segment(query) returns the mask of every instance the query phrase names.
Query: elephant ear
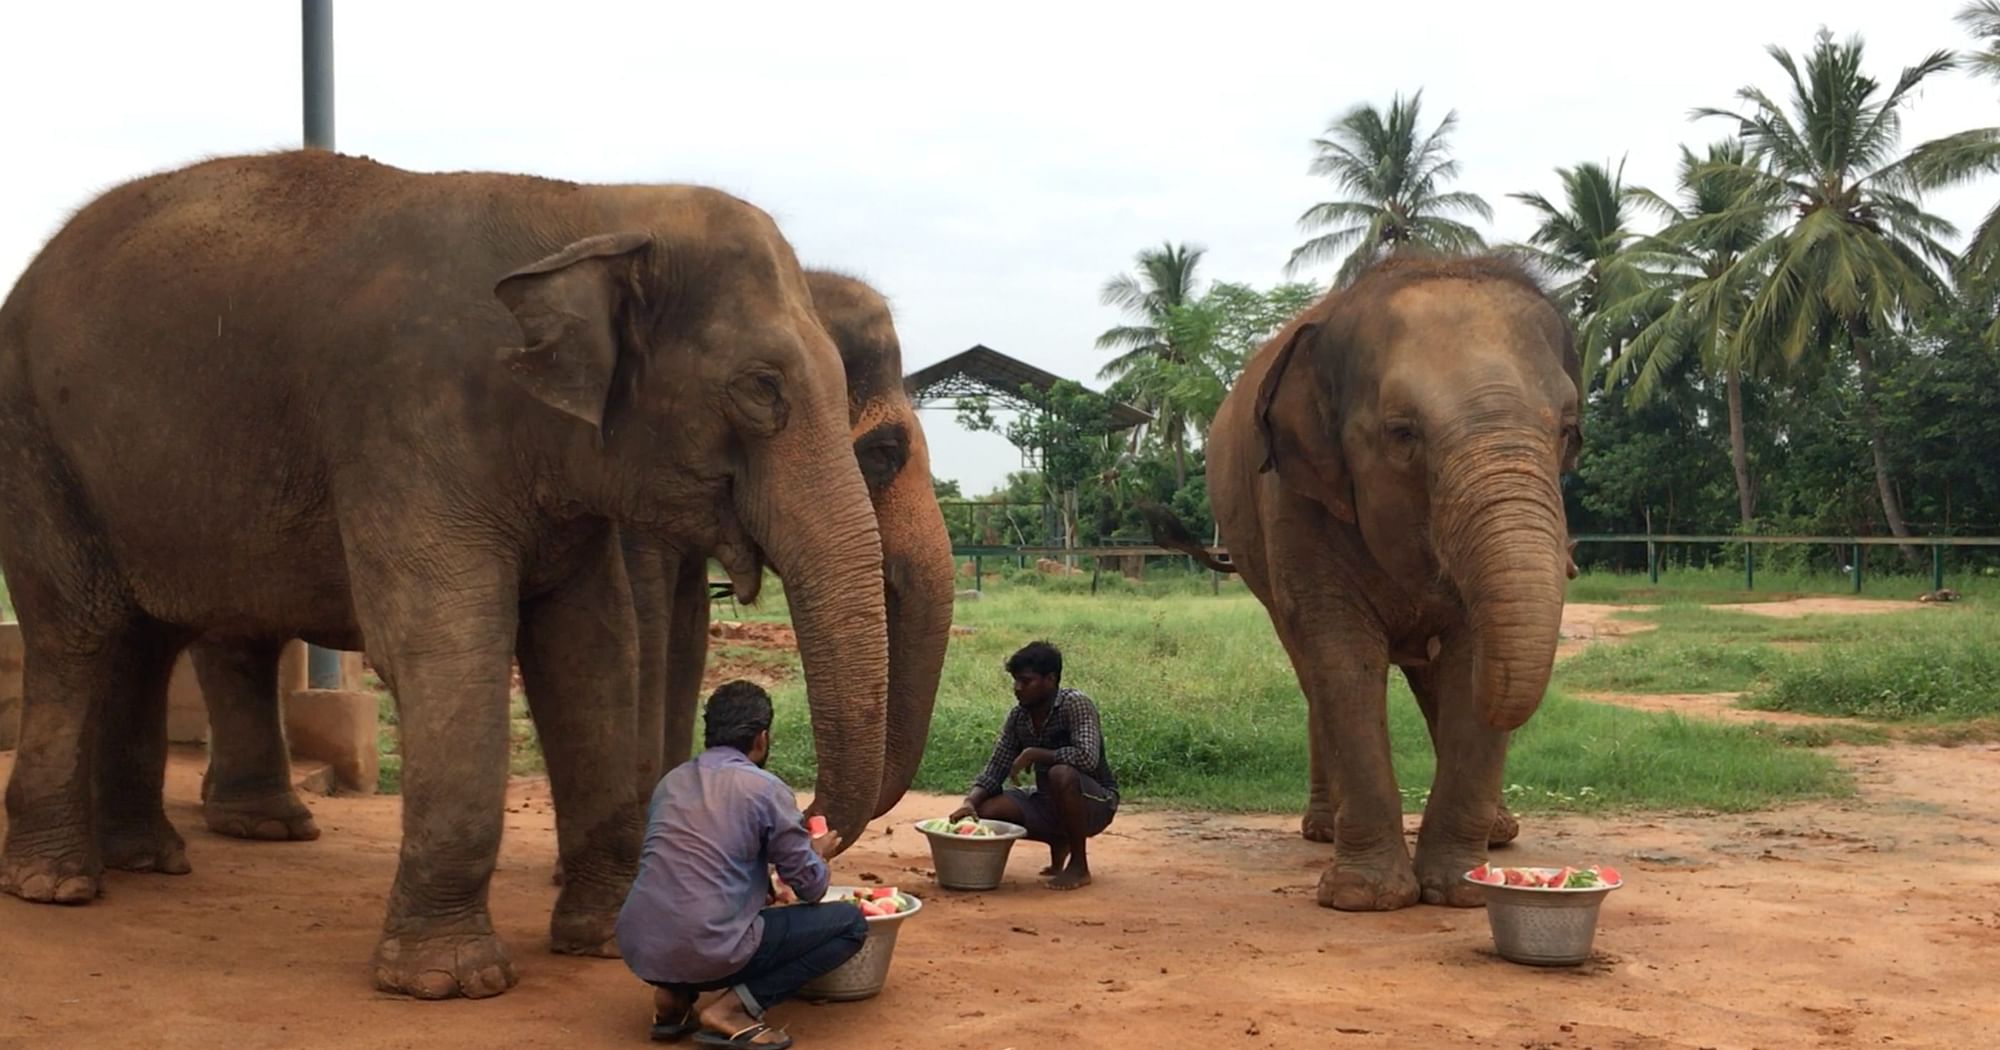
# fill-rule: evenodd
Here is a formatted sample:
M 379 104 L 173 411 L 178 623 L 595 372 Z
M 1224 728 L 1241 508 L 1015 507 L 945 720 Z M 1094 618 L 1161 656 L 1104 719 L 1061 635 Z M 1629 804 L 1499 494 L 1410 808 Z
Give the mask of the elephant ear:
M 638 267 L 652 239 L 644 233 L 628 232 L 587 237 L 500 279 L 493 294 L 510 310 L 522 330 L 526 345 L 502 349 L 497 357 L 510 376 L 539 401 L 602 429 L 620 362 L 624 322 L 628 309 L 642 305 L 643 285 L 637 279 Z
M 1356 521 L 1352 494 L 1342 452 L 1336 394 L 1311 348 L 1323 329 L 1319 323 L 1309 322 L 1299 325 L 1287 339 L 1258 388 L 1254 416 L 1264 452 L 1258 473 L 1276 470 L 1282 483 L 1326 507 L 1335 518 L 1351 524 Z

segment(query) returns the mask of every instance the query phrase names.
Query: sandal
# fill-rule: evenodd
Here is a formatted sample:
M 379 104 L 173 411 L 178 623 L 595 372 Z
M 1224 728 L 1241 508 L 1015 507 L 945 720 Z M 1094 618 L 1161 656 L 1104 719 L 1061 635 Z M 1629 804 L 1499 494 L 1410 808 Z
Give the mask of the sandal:
M 682 1015 L 680 1020 L 670 1022 L 655 1014 L 650 1030 L 650 1038 L 654 1041 L 676 1041 L 699 1030 L 700 1026 L 691 1005 Z
M 757 1037 L 766 1032 L 778 1031 L 763 1022 L 758 1022 L 726 1037 L 718 1033 L 706 1030 L 698 1031 L 694 1037 L 695 1043 L 702 1046 L 737 1048 L 754 1048 L 758 1050 L 785 1050 L 793 1045 L 793 1040 L 779 1032 L 780 1041 L 756 1042 Z

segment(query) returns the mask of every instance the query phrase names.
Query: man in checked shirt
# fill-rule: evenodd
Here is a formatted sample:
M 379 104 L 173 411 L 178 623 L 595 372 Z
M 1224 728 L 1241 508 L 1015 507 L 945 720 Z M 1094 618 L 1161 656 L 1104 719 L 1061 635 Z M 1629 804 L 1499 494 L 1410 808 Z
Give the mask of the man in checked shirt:
M 1102 832 L 1113 819 L 1118 805 L 1117 783 L 1106 758 L 1098 712 L 1089 697 L 1077 690 L 1061 688 L 1062 656 L 1055 646 L 1038 640 L 1020 649 L 1005 663 L 1018 705 L 1009 711 L 988 764 L 974 781 L 963 805 L 950 816 L 953 821 L 974 815 L 1024 826 L 1027 838 L 1049 844 L 1052 864 L 1042 872 L 1050 889 L 1071 890 L 1091 883 L 1085 840 Z M 1033 793 L 1004 785 L 1009 778 L 1016 782 L 1032 766 L 1036 788 Z

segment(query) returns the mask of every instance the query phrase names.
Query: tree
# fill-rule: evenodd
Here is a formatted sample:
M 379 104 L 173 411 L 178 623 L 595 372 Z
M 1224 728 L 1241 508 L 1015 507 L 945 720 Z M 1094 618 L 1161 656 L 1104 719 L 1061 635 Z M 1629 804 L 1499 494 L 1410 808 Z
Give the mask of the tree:
M 1171 397 L 1161 371 L 1184 362 L 1189 350 L 1175 342 L 1171 321 L 1173 311 L 1194 301 L 1196 294 L 1196 274 L 1205 249 L 1165 242 L 1157 249 L 1144 249 L 1136 255 L 1137 273 L 1115 275 L 1101 288 L 1101 303 L 1121 309 L 1137 323 L 1115 326 L 1097 337 L 1097 348 L 1123 352 L 1100 370 L 1099 379 L 1127 380 L 1118 395 L 1155 415 L 1152 428 L 1172 452 L 1178 477 L 1184 480 L 1187 415 Z
M 1045 395 L 1031 386 L 1023 387 L 1021 397 L 1039 406 L 1002 426 L 994 419 L 984 399 L 964 399 L 957 413 L 958 424 L 970 431 L 1000 433 L 1017 448 L 1040 457 L 1040 475 L 1047 501 L 1059 507 L 1063 517 L 1065 541 L 1073 545 L 1076 537 L 1076 509 L 1080 490 L 1090 483 L 1104 481 L 1116 462 L 1117 451 L 1108 439 L 1113 430 L 1109 400 L 1067 379 L 1056 381 Z
M 1315 155 L 1309 173 L 1328 177 L 1349 197 L 1313 205 L 1298 218 L 1299 225 L 1307 234 L 1333 226 L 1333 231 L 1313 236 L 1294 250 L 1286 266 L 1287 275 L 1345 254 L 1334 281 L 1343 286 L 1380 257 L 1408 247 L 1457 254 L 1483 247 L 1481 234 L 1451 215 L 1472 215 L 1491 222 L 1492 208 L 1477 194 L 1442 189 L 1460 170 L 1449 149 L 1448 136 L 1456 125 L 1456 112 L 1449 112 L 1427 136 L 1419 132 L 1422 90 L 1405 100 L 1397 94 L 1385 113 L 1364 102 L 1329 123 L 1322 138 L 1313 140 Z
M 1604 309 L 1609 327 L 1637 330 L 1624 354 L 1615 360 L 1609 373 L 1612 383 L 1630 379 L 1629 396 L 1634 405 L 1659 396 L 1662 382 L 1687 357 L 1698 359 L 1705 373 L 1722 377 L 1740 526 L 1748 532 L 1755 518 L 1756 489 L 1750 466 L 1743 405 L 1743 375 L 1770 356 L 1754 334 L 1740 324 L 1761 277 L 1758 247 L 1769 240 L 1772 206 L 1781 203 L 1768 181 L 1744 176 L 1745 150 L 1740 140 L 1730 139 L 1710 145 L 1703 157 L 1682 146 L 1675 200 L 1639 186 L 1627 194 L 1634 204 L 1658 214 L 1668 224 L 1659 234 L 1639 241 L 1627 255 L 1630 271 L 1640 275 L 1636 290 Z
M 1922 210 L 1916 198 L 1923 188 L 1908 154 L 1898 154 L 1901 115 L 1924 79 L 1952 67 L 1951 53 L 1939 50 L 1903 72 L 1889 92 L 1862 72 L 1863 44 L 1857 36 L 1840 43 L 1822 29 L 1802 68 L 1782 47 L 1766 48 L 1790 79 L 1789 109 L 1752 85 L 1736 92 L 1747 114 L 1703 107 L 1695 115 L 1733 120 L 1756 163 L 1734 165 L 1729 169 L 1767 187 L 1774 206 L 1755 194 L 1745 208 L 1772 215 L 1788 204 L 1794 217 L 1756 250 L 1771 265 L 1742 322 L 1756 340 L 1766 340 L 1788 361 L 1829 350 L 1843 340 L 1861 387 L 1860 405 L 1884 516 L 1894 536 L 1909 537 L 1883 431 L 1871 341 L 1887 335 L 1898 322 L 1926 308 L 1944 289 L 1931 261 L 1949 267 L 1954 257 L 1938 239 L 1953 232 L 1949 223 Z
M 1913 157 L 1918 181 L 1927 185 L 1951 185 L 2000 170 L 2000 128 L 1990 127 L 1970 130 L 1919 146 Z M 1967 68 L 1976 75 L 2000 81 L 2000 0 L 1980 0 L 1962 9 L 1955 18 L 1983 45 L 1964 57 Z M 1995 204 L 1973 232 L 1955 267 L 1955 276 L 1961 284 L 2000 277 L 2000 204 Z M 1983 334 L 1988 341 L 2000 342 L 2000 319 L 1991 319 Z
M 1184 350 L 1179 360 L 1161 367 L 1155 374 L 1169 400 L 1173 401 L 1203 439 L 1221 403 L 1248 360 L 1269 337 L 1318 299 L 1320 290 L 1304 283 L 1283 283 L 1265 292 L 1242 283 L 1217 282 L 1198 300 L 1173 308 L 1166 323 L 1174 344 Z
M 1643 287 L 1625 260 L 1624 249 L 1635 237 L 1629 228 L 1628 197 L 1622 182 L 1623 162 L 1615 172 L 1604 165 L 1588 162 L 1556 170 L 1564 190 L 1561 206 L 1534 192 L 1509 194 L 1538 212 L 1541 220 L 1524 245 L 1513 246 L 1563 282 L 1554 289 L 1555 296 L 1571 313 L 1581 336 L 1586 389 L 1592 386 L 1603 362 L 1616 360 L 1632 330 L 1629 326 L 1609 326 L 1599 316 L 1606 302 L 1629 297 Z

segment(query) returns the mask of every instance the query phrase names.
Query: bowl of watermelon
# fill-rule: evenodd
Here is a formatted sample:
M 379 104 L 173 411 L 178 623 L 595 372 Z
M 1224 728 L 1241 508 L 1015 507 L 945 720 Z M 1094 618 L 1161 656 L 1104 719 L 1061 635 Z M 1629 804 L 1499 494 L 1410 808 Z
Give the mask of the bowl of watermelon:
M 891 887 L 856 888 L 835 886 L 828 889 L 821 903 L 853 903 L 861 910 L 868 927 L 868 934 L 861 949 L 841 965 L 809 981 L 798 993 L 801 998 L 817 1001 L 852 1001 L 870 998 L 878 994 L 885 985 L 900 925 L 923 908 L 922 901 Z
M 1611 866 L 1565 867 L 1503 867 L 1484 864 L 1464 874 L 1465 879 L 1484 888 L 1487 914 L 1497 953 L 1510 961 L 1530 965 L 1554 966 L 1577 965 L 1587 960 L 1591 953 L 1600 907 L 1606 895 L 1622 886 L 1622 876 Z
M 1008 856 L 1014 842 L 1025 836 L 1026 828 L 1009 822 L 968 817 L 958 821 L 940 818 L 917 822 L 915 827 L 929 842 L 938 883 L 942 888 L 964 890 L 990 890 L 998 887 L 1004 874 Z

